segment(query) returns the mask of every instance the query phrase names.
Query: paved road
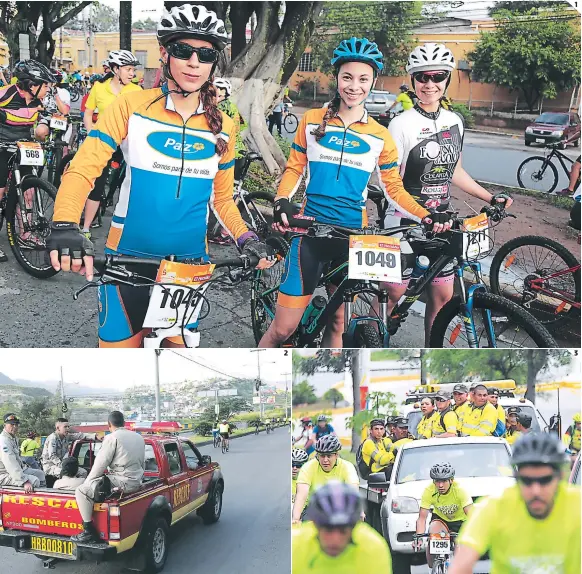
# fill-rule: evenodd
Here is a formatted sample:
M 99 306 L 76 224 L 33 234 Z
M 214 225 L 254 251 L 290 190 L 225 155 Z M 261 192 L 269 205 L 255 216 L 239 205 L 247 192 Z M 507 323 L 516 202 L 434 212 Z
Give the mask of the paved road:
M 178 574 L 195 572 L 234 572 L 240 574 L 290 573 L 290 479 L 289 436 L 283 428 L 272 434 L 240 438 L 232 441 L 230 453 L 223 455 L 211 446 L 200 449 L 205 454 L 209 454 L 221 463 L 225 479 L 225 489 L 222 516 L 217 524 L 206 527 L 198 517 L 185 519 L 171 529 L 172 544 L 169 558 L 163 574 Z M 15 553 L 12 549 L 0 548 L 0 560 L 3 572 L 19 572 L 33 574 L 44 572 L 41 561 L 32 556 Z M 70 562 L 59 562 L 55 570 L 64 574 L 121 574 L 123 565 L 116 563 L 99 565 Z

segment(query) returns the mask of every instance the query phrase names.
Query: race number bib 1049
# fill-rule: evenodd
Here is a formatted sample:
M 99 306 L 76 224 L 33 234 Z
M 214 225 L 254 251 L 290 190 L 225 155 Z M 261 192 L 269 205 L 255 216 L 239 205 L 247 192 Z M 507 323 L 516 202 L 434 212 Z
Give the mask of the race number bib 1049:
M 42 166 L 44 162 L 44 151 L 40 143 L 34 142 L 17 142 L 17 145 L 20 151 L 20 165 L 27 166 Z
M 463 252 L 467 259 L 474 258 L 487 253 L 490 249 L 490 241 L 488 229 L 488 219 L 486 214 L 482 213 L 474 217 L 465 220 L 463 224 Z
M 382 281 L 402 283 L 402 276 L 400 250 L 400 240 L 392 237 L 360 235 L 352 235 L 349 240 L 349 262 L 348 275 L 349 279 L 360 280 Z
M 198 295 L 205 291 L 208 285 L 204 285 L 211 279 L 215 266 L 212 264 L 196 265 L 167 261 L 162 261 L 156 279 L 157 283 L 168 283 L 175 284 L 163 287 L 159 284 L 153 288 L 146 316 L 143 324 L 143 328 L 167 328 L 176 324 L 181 325 L 185 318 L 187 324 L 191 324 L 197 321 L 203 301 Z M 192 287 L 200 289 L 196 292 Z
M 67 121 L 66 117 L 56 114 L 51 117 L 50 124 L 50 128 L 63 131 L 66 131 L 67 127 Z

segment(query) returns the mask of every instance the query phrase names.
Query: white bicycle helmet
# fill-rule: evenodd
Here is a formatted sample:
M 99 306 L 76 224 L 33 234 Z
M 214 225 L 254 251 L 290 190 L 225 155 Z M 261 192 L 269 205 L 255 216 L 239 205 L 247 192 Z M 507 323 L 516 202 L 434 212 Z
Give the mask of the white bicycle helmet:
M 454 57 L 451 51 L 444 44 L 427 43 L 415 48 L 410 55 L 407 63 L 406 70 L 411 75 L 417 72 L 428 71 L 443 70 L 451 72 L 455 69 L 456 65 Z
M 216 78 L 214 81 L 214 86 L 217 88 L 226 90 L 226 97 L 230 97 L 230 96 L 232 92 L 232 87 L 231 83 L 227 80 L 222 78 Z
M 106 61 L 109 66 L 114 64 L 120 66 L 126 66 L 131 65 L 135 66 L 140 64 L 136 57 L 133 53 L 127 50 L 116 50 L 110 52 L 107 60 Z
M 209 41 L 218 49 L 222 51 L 229 42 L 228 35 L 223 21 L 217 17 L 216 13 L 207 9 L 203 6 L 192 4 L 185 4 L 164 11 L 157 27 L 157 35 L 159 43 L 164 46 L 173 41 L 180 38 L 196 38 Z

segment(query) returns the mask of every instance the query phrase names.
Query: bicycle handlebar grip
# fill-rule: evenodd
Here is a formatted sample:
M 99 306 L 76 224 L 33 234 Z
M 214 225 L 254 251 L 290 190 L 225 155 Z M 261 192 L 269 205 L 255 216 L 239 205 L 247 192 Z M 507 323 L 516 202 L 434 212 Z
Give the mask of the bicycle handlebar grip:
M 289 226 L 302 229 L 309 229 L 315 222 L 315 218 L 309 218 L 305 216 L 299 216 L 295 215 L 297 216 L 288 217 Z

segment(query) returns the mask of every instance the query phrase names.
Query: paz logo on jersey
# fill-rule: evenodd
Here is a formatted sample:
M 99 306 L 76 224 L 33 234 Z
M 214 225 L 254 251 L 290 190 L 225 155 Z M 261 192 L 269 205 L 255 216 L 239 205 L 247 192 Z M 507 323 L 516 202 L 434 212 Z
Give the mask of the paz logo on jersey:
M 346 135 L 345 138 L 333 132 L 332 132 L 325 135 L 318 143 L 324 147 L 331 150 L 341 152 L 342 148 L 343 148 L 344 153 L 357 154 L 366 154 L 371 150 L 370 145 L 360 138 L 352 134 Z
M 165 155 L 175 159 L 181 159 L 183 154 L 185 161 L 195 161 L 208 159 L 214 156 L 216 152 L 214 143 L 194 135 L 186 134 L 183 139 L 181 134 L 174 132 L 153 132 L 148 135 L 147 140 L 150 146 L 157 151 Z

